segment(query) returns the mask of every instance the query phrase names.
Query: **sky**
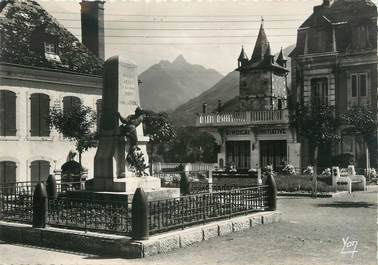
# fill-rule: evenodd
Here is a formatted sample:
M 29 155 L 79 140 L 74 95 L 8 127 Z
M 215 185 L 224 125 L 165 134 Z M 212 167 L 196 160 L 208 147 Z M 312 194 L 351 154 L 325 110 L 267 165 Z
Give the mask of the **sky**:
M 312 12 L 313 6 L 321 4 L 322 0 L 187 0 L 107 0 L 105 4 L 105 57 L 108 58 L 114 55 L 120 55 L 137 64 L 139 73 L 161 60 L 174 60 L 178 55 L 182 54 L 188 62 L 205 66 L 216 70 L 224 75 L 236 68 L 242 44 L 250 58 L 263 16 L 264 21 L 264 27 L 272 48 L 272 53 L 277 53 L 281 47 L 286 47 L 295 43 L 297 29 Z M 79 1 L 67 0 L 37 0 L 40 4 L 62 24 L 81 40 L 80 19 L 80 8 Z

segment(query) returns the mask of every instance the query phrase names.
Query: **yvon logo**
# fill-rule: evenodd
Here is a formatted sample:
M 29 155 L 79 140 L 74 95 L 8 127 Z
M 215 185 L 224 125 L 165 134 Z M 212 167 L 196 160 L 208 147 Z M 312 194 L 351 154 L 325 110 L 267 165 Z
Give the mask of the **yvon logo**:
M 352 259 L 354 256 L 354 254 L 358 252 L 357 249 L 358 242 L 357 240 L 353 241 L 348 237 L 342 239 L 343 243 L 343 247 L 341 251 L 341 254 L 350 254 Z

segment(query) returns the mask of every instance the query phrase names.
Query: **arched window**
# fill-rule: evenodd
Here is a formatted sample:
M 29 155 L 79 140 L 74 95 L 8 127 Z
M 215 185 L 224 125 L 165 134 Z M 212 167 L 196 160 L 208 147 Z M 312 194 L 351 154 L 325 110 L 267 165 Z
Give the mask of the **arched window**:
M 16 95 L 14 92 L 6 90 L 0 90 L 0 136 L 15 136 L 16 134 Z
M 102 99 L 98 99 L 96 102 L 96 113 L 97 117 L 96 115 L 97 121 L 97 131 L 99 132 L 101 128 L 101 123 L 102 107 Z
M 48 95 L 37 93 L 31 95 L 31 132 L 30 130 L 31 136 L 49 136 L 50 132 L 49 126 L 48 125 L 46 121 L 47 121 L 47 117 L 49 112 L 50 104 L 50 100 Z
M 81 100 L 77 97 L 71 96 L 67 96 L 63 98 L 63 111 L 66 112 L 72 110 L 72 109 L 81 105 Z
M 17 166 L 15 162 L 9 161 L 1 161 L 0 164 L 0 185 L 2 185 L 16 182 L 16 170 Z
M 33 182 L 42 181 L 46 181 L 50 172 L 50 165 L 49 161 L 41 160 L 36 160 L 32 162 L 31 161 L 30 169 L 31 181 Z

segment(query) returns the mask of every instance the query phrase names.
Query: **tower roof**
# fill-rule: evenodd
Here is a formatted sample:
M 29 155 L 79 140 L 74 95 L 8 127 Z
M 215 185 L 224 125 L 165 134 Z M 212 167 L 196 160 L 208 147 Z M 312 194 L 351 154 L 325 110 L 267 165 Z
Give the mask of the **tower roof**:
M 269 45 L 268 42 L 267 37 L 264 30 L 263 23 L 263 19 L 260 27 L 259 32 L 255 45 L 251 59 L 252 62 L 257 62 L 263 60 L 264 56 Z
M 287 58 L 284 56 L 282 46 L 281 49 L 276 61 L 277 63 L 278 64 L 282 66 L 287 62 Z
M 244 47 L 242 46 L 241 52 L 239 56 L 238 61 L 248 60 L 248 57 L 244 50 Z

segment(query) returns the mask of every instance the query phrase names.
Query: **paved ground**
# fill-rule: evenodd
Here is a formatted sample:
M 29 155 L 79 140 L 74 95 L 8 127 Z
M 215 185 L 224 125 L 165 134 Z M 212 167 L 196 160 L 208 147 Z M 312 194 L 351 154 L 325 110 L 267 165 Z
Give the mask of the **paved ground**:
M 224 265 L 228 264 L 247 265 L 256 264 L 261 265 L 270 264 L 279 265 L 334 264 L 359 264 L 364 265 L 377 264 L 377 191 L 362 192 L 335 198 L 320 199 L 300 198 L 279 198 L 278 208 L 283 214 L 281 223 L 268 225 L 203 242 L 186 249 L 180 249 L 169 254 L 133 260 L 127 260 L 90 256 L 79 254 L 51 251 L 18 245 L 0 244 L 0 264 L 128 264 L 149 264 L 160 265 L 173 264 L 177 265 L 184 264 L 197 264 L 206 265 L 215 264 Z M 356 253 L 352 257 L 351 253 L 342 254 L 343 240 L 352 246 L 351 241 L 357 241 Z M 345 249 L 345 252 L 353 250 L 353 246 Z

